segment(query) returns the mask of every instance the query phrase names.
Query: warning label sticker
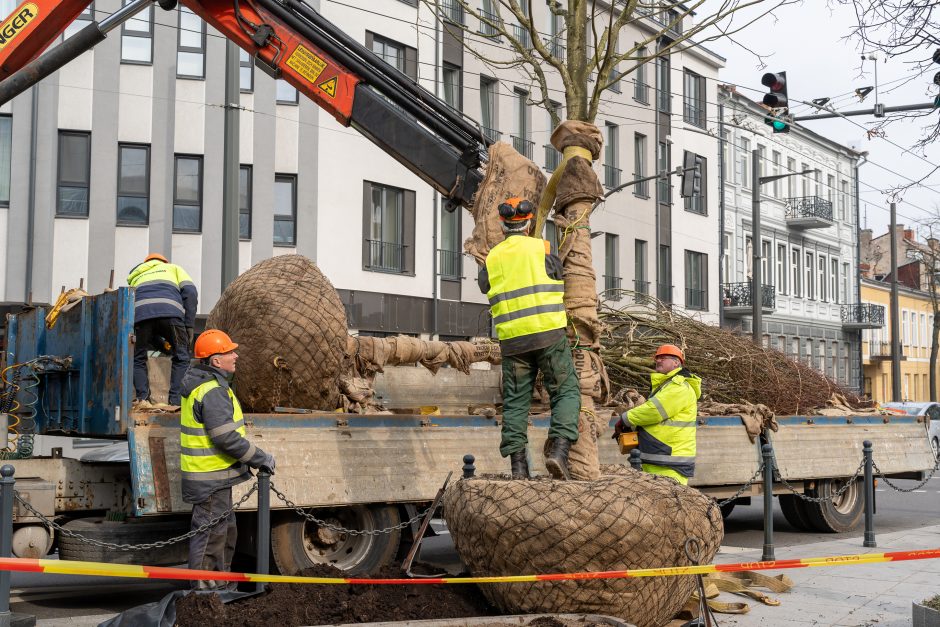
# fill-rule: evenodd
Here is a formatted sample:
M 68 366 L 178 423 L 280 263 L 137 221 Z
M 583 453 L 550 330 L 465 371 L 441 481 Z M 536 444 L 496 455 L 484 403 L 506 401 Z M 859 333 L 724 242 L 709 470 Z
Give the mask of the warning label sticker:
M 334 98 L 336 93 L 337 83 L 337 77 L 334 76 L 326 81 L 318 84 L 318 88 L 325 92 L 329 97 Z
M 299 44 L 288 59 L 286 64 L 311 83 L 314 83 L 327 66 L 325 61 L 303 46 Z

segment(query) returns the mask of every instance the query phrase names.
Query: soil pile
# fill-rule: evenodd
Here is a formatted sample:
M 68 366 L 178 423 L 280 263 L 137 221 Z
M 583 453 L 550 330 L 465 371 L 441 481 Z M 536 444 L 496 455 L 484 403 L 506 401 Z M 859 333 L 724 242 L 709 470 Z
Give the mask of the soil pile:
M 177 627 L 204 627 L 208 625 L 225 625 L 229 627 L 279 627 L 366 622 L 457 618 L 496 615 L 475 585 L 350 585 L 270 584 L 266 593 L 224 605 L 216 594 L 190 594 L 177 601 Z M 322 565 L 303 571 L 300 575 L 315 577 L 345 577 L 343 572 L 330 566 Z M 402 578 L 401 568 L 390 566 L 374 574 L 373 578 Z

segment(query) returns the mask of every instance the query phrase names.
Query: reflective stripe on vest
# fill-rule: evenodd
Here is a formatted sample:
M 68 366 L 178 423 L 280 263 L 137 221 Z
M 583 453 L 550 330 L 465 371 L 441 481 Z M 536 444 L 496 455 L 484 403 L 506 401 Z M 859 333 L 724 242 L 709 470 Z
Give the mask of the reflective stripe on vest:
M 540 239 L 517 235 L 509 237 L 490 250 L 485 262 L 491 287 L 487 294 L 498 338 L 502 340 L 544 332 L 565 327 L 568 322 L 563 301 L 564 293 L 564 282 L 550 278 L 545 270 L 546 242 Z
M 222 473 L 239 462 L 236 459 L 220 451 L 213 446 L 211 438 L 204 425 L 194 418 L 194 407 L 196 402 L 200 402 L 210 390 L 220 387 L 219 382 L 213 378 L 194 389 L 191 394 L 182 398 L 181 415 L 181 469 L 184 474 L 197 473 L 212 473 L 214 478 L 231 473 Z M 244 419 L 240 405 L 230 387 L 227 391 L 234 408 L 232 422 L 212 430 L 213 436 L 233 430 L 245 437 Z

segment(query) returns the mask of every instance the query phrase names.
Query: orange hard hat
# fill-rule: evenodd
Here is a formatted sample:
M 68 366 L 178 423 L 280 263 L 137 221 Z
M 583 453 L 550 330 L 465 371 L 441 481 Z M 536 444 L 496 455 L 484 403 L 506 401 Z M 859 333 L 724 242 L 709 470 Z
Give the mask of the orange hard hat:
M 145 262 L 153 260 L 159 260 L 165 263 L 169 263 L 168 259 L 163 255 L 159 253 L 151 253 L 145 258 Z
M 671 344 L 662 344 L 657 350 L 654 357 L 665 356 L 672 356 L 678 358 L 680 362 L 684 365 L 684 352 L 678 346 Z
M 199 359 L 204 359 L 213 355 L 227 353 L 233 351 L 238 347 L 225 332 L 217 329 L 209 329 L 200 334 L 195 343 L 194 356 Z
M 531 219 L 535 207 L 531 201 L 518 197 L 513 197 L 506 200 L 498 206 L 499 218 L 504 221 L 519 222 Z

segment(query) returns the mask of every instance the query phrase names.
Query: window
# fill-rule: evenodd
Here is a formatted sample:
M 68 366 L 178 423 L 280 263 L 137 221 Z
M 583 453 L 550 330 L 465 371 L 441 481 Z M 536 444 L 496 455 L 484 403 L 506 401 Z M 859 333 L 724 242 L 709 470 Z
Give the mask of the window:
M 750 165 L 751 155 L 750 140 L 742 137 L 740 140 L 740 149 L 738 153 L 738 165 L 737 169 L 738 181 L 745 189 L 750 189 L 751 185 L 750 174 Z
M 617 301 L 622 300 L 622 278 L 619 273 L 619 235 L 607 233 L 605 236 L 605 268 L 604 285 L 605 295 L 608 300 Z
M 175 175 L 173 217 L 173 231 L 196 233 L 201 232 L 202 206 L 202 174 L 203 158 L 199 156 L 175 155 Z
M 528 101 L 529 97 L 529 92 L 516 88 L 514 91 L 514 114 L 516 133 L 513 137 L 513 147 L 521 154 L 530 159 L 532 158 L 532 150 L 533 142 L 530 141 L 530 113 Z
M 827 261 L 824 255 L 818 255 L 817 271 L 818 279 L 817 283 L 818 287 L 819 297 L 821 301 L 827 301 L 827 287 L 828 283 L 827 278 Z
M 814 263 L 814 256 L 812 252 L 808 251 L 805 254 L 805 297 L 809 299 L 815 299 L 816 297 L 814 282 L 814 273 L 813 269 Z
M 796 197 L 796 176 L 791 176 L 786 179 L 788 188 L 788 197 L 792 198 Z M 792 158 L 787 158 L 787 166 L 788 174 L 792 174 L 796 173 L 796 161 Z
M 481 75 L 480 80 L 481 120 L 482 129 L 487 138 L 493 141 L 498 141 L 500 136 L 499 130 L 496 130 L 497 123 L 498 81 Z
M 730 153 L 730 142 L 731 144 L 730 133 L 725 129 L 721 129 L 721 175 L 722 179 L 726 184 L 728 181 L 728 176 Z
M 375 183 L 364 182 L 364 230 L 363 265 L 365 269 L 374 271 L 403 274 L 414 274 L 414 248 L 415 192 Z
M 910 332 L 908 320 L 908 313 L 905 309 L 902 313 L 902 342 L 904 346 L 910 346 Z
M 462 72 L 460 67 L 448 63 L 444 63 L 442 68 L 443 82 L 443 95 L 445 103 L 455 109 L 462 111 Z
M 618 166 L 619 162 L 619 127 L 615 124 L 609 122 L 605 123 L 606 136 L 605 146 L 604 181 L 605 187 L 612 188 L 619 186 L 621 182 L 620 177 L 621 171 Z
M 635 132 L 634 137 L 634 180 L 644 178 L 646 176 L 646 136 Z M 633 185 L 634 195 L 643 198 L 649 198 L 648 180 Z
M 657 79 L 658 101 L 658 110 L 667 113 L 671 112 L 671 95 L 670 66 L 669 56 L 657 57 L 656 63 L 658 75 Z
M 661 172 L 671 170 L 671 163 L 669 145 L 665 142 L 660 142 L 658 146 L 657 171 Z M 672 190 L 671 183 L 671 176 L 666 178 L 657 180 L 658 202 L 666 204 L 671 204 L 671 194 Z
M 749 279 L 753 277 L 752 273 L 754 253 L 752 237 L 749 235 L 745 237 L 745 273 L 747 278 Z
M 758 155 L 758 159 L 757 163 L 758 171 L 758 176 L 763 177 L 767 173 L 765 164 L 766 162 L 766 146 L 759 144 L 757 145 Z M 763 194 L 763 189 L 761 191 Z
M 186 7 L 180 5 L 179 10 L 178 49 L 177 60 L 177 76 L 185 78 L 196 78 L 201 79 L 205 77 L 206 24 L 203 20 Z
M 802 184 L 802 197 L 810 197 L 810 181 L 809 174 L 801 174 Z M 810 169 L 809 168 L 808 164 L 802 162 L 802 171 L 805 172 Z
M 497 26 L 501 21 L 495 13 L 494 4 L 496 0 L 482 0 L 482 6 L 480 9 L 480 24 L 479 33 L 488 37 L 493 41 L 497 42 L 501 41 Z
M 647 265 L 647 250 L 648 248 L 647 241 L 637 239 L 635 242 L 635 260 L 634 283 L 634 290 L 640 294 L 649 294 L 649 285 Z
M 275 246 L 296 246 L 296 208 L 297 200 L 296 191 L 297 176 L 292 174 L 276 174 L 274 189 L 274 222 L 273 241 Z
M 847 209 L 848 185 L 847 181 L 843 180 L 840 183 L 841 188 L 839 196 L 839 220 L 843 221 L 847 221 Z
M 694 213 L 707 216 L 707 158 L 696 155 L 695 162 L 699 164 L 700 178 L 700 191 L 692 196 L 683 199 L 685 210 Z
M 299 103 L 297 90 L 284 79 L 276 79 L 276 104 L 297 104 Z
M 838 277 L 839 275 L 839 263 L 838 259 L 834 258 L 831 261 L 830 292 L 832 302 L 839 303 Z M 843 301 L 845 296 L 843 292 Z
M 152 58 L 153 6 L 151 5 L 136 15 L 127 20 L 122 26 L 121 49 L 121 59 L 122 63 L 143 64 L 152 64 Z M 124 0 L 123 5 L 129 4 L 130 0 Z
M 672 303 L 672 283 L 671 260 L 671 251 L 669 246 L 663 245 L 659 246 L 658 264 L 657 293 L 659 300 L 665 303 Z
M 826 197 L 830 204 L 834 206 L 835 204 L 835 177 L 832 175 L 827 175 Z
M 819 372 L 825 373 L 826 367 L 826 344 L 825 340 L 820 340 L 818 344 L 818 350 L 817 354 L 818 360 L 818 364 L 816 367 Z
M 414 80 L 418 80 L 417 69 L 417 53 L 416 49 L 374 33 L 366 31 L 366 47 L 387 63 Z
M 697 252 L 685 251 L 685 275 L 686 295 L 685 304 L 687 310 L 707 310 L 707 255 Z
M 252 179 L 253 171 L 251 165 L 241 165 L 239 169 L 239 238 L 246 241 L 251 239 L 252 223 Z
M 89 212 L 90 152 L 90 132 L 60 131 L 58 139 L 58 159 L 57 216 L 87 217 Z
M 852 295 L 849 288 L 849 276 L 850 272 L 848 263 L 843 263 L 842 272 L 842 291 L 841 289 L 842 297 L 844 302 L 851 302 Z
M 704 128 L 706 115 L 705 78 L 685 69 L 684 73 L 683 116 L 685 122 Z
M 254 87 L 253 83 L 254 73 L 253 74 L 254 66 L 252 57 L 246 50 L 240 50 L 239 55 L 239 67 L 240 91 L 244 93 L 251 93 Z
M 450 279 L 461 279 L 462 273 L 461 236 L 460 232 L 461 214 L 460 210 L 449 211 L 444 208 L 442 202 L 440 219 L 441 229 L 441 247 L 439 272 L 442 277 Z
M 615 93 L 620 94 L 621 92 L 620 82 L 618 77 L 620 73 L 616 63 L 611 68 L 608 78 L 610 82 L 608 88 L 611 92 Z
M 118 149 L 117 213 L 117 225 L 147 225 L 149 221 L 149 193 L 150 147 L 145 145 L 119 144 Z
M 772 261 L 771 250 L 771 242 L 767 240 L 762 240 L 761 245 L 761 281 L 762 285 L 770 285 L 772 277 L 771 274 L 771 265 Z
M 634 99 L 644 104 L 649 104 L 649 87 L 647 79 L 647 63 L 642 63 L 635 68 L 634 73 Z M 636 54 L 639 60 L 645 59 L 648 55 L 648 50 L 645 46 L 638 49 Z
M 727 232 L 722 234 L 722 282 L 731 282 L 731 256 L 732 234 Z
M 821 170 L 815 170 L 813 175 L 814 187 L 814 195 L 819 198 L 823 197 L 822 196 L 821 181 Z
M 800 297 L 804 294 L 802 293 L 801 274 L 801 254 L 799 248 L 793 248 L 791 251 L 791 277 L 792 295 L 796 297 Z
M 772 170 L 771 172 L 772 176 L 779 176 L 781 167 L 781 153 L 778 151 L 772 151 Z M 772 182 L 772 193 L 775 198 L 780 198 L 780 183 L 781 179 L 777 179 Z
M 786 244 L 777 244 L 776 269 L 776 274 L 775 278 L 776 284 L 776 290 L 778 294 L 787 294 L 787 270 L 786 265 L 787 261 Z
M 64 32 L 64 39 L 68 39 L 93 21 L 94 3 L 91 3 L 78 15 L 72 23 L 67 26 Z M 9 11 L 1 10 L 0 11 L 5 18 L 10 13 L 15 5 Z M 3 10 L 7 7 L 0 6 Z
M 0 207 L 9 207 L 10 199 L 11 167 L 12 145 L 12 117 L 9 115 L 0 115 Z

